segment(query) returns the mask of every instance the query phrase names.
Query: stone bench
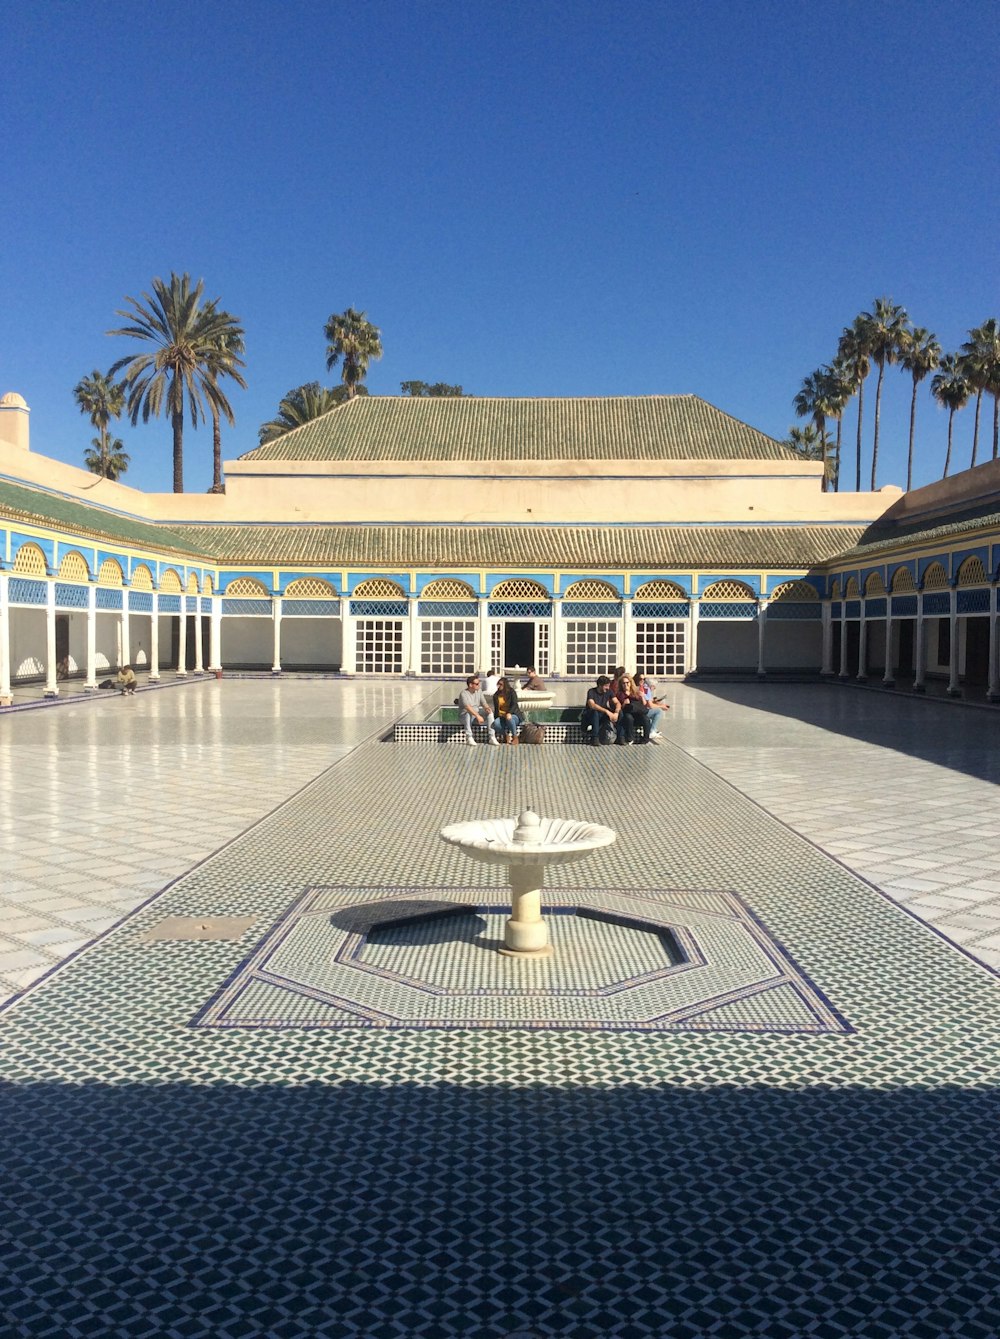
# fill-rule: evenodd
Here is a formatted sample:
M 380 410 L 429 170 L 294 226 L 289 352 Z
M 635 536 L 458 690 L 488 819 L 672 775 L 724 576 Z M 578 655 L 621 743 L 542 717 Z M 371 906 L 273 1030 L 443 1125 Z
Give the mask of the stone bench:
M 394 725 L 392 735 L 393 742 L 407 744 L 439 744 L 453 742 L 459 745 L 464 737 L 464 726 L 459 722 L 401 722 Z M 577 722 L 544 723 L 546 744 L 582 744 L 584 736 L 583 727 Z M 473 725 L 473 735 L 481 744 L 487 744 L 487 733 L 485 725 Z

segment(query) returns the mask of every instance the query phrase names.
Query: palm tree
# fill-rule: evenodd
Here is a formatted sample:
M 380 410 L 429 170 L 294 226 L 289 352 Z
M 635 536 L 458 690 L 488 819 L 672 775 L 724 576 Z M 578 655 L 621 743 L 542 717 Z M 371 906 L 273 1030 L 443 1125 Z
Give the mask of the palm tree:
M 875 491 L 877 484 L 877 468 L 879 444 L 881 395 L 885 366 L 898 361 L 900 336 L 907 322 L 907 314 L 904 308 L 894 304 L 891 298 L 881 297 L 876 299 L 871 312 L 862 314 L 867 326 L 870 354 L 879 369 L 877 383 L 871 480 L 871 490 Z
M 289 391 L 281 401 L 275 418 L 261 426 L 258 432 L 259 445 L 266 444 L 318 417 L 327 413 L 350 398 L 346 387 L 342 385 L 327 389 L 322 387 L 315 381 Z M 363 385 L 356 388 L 357 396 L 365 396 L 370 393 Z
M 73 393 L 81 412 L 88 415 L 92 424 L 99 431 L 99 437 L 95 440 L 99 447 L 101 461 L 106 461 L 108 454 L 107 442 L 109 426 L 112 420 L 121 417 L 125 403 L 125 385 L 114 381 L 95 369 L 90 376 L 82 378 L 74 389 Z M 96 471 L 106 477 L 118 476 L 105 474 L 103 468 Z M 85 459 L 91 454 L 88 448 Z
M 326 366 L 328 371 L 342 361 L 342 382 L 346 386 L 349 399 L 357 394 L 358 384 L 365 378 L 370 360 L 382 358 L 382 347 L 379 330 L 368 321 L 365 313 L 349 307 L 343 314 L 332 314 L 324 328 L 325 337 L 328 341 Z
M 213 373 L 220 341 L 241 331 L 233 316 L 218 308 L 218 299 L 203 303 L 204 282 L 200 280 L 193 288 L 188 273 L 180 277 L 172 273 L 168 284 L 156 277 L 152 282 L 152 295 L 144 293 L 141 302 L 126 295 L 127 308 L 115 313 L 135 323 L 107 333 L 155 343 L 156 352 L 135 354 L 120 360 L 110 369 L 110 376 L 123 368 L 128 391 L 128 413 L 134 425 L 141 414 L 144 423 L 165 409 L 171 420 L 173 440 L 173 492 L 183 492 L 183 434 L 184 416 L 186 407 L 193 427 L 206 418 L 205 399 L 233 424 L 233 412 Z
M 822 368 L 804 378 L 801 389 L 794 398 L 793 405 L 798 417 L 811 417 L 820 440 L 828 446 L 829 442 L 825 427 L 827 417 L 835 417 L 836 407 L 831 397 L 832 386 L 829 380 L 829 368 Z M 822 484 L 823 491 L 827 490 L 829 479 L 833 477 L 834 470 L 827 468 L 828 462 L 824 457 L 824 470 Z
M 824 461 L 824 487 L 833 470 L 833 461 L 829 450 L 830 444 L 826 431 L 818 428 L 812 422 L 802 427 L 792 426 L 785 444 L 792 448 L 803 459 L 811 461 Z
M 837 431 L 835 443 L 835 457 L 834 490 L 839 492 L 839 486 L 842 440 L 842 424 L 843 414 L 852 395 L 852 387 L 845 368 L 839 357 L 835 357 L 832 363 L 822 369 L 826 384 L 826 398 L 829 405 L 829 416 L 835 418 L 837 425 Z
M 246 384 L 238 369 L 246 365 L 240 356 L 245 352 L 244 332 L 235 318 L 225 312 L 216 314 L 231 322 L 230 326 L 221 333 L 217 344 L 208 357 L 208 371 L 216 385 L 220 376 L 229 376 L 242 388 L 246 389 Z M 213 482 L 210 491 L 214 493 L 223 493 L 220 415 L 220 408 L 217 400 L 210 400 L 209 405 L 213 426 Z M 227 418 L 232 427 L 233 419 L 231 413 Z
M 911 374 L 913 385 L 910 414 L 907 477 L 907 492 L 912 487 L 915 418 L 918 384 L 940 364 L 941 347 L 935 336 L 924 328 L 904 328 L 899 337 L 899 362 Z
M 122 439 L 115 437 L 94 437 L 90 448 L 84 452 L 84 461 L 87 469 L 99 476 L 115 482 L 127 470 L 131 459 L 123 448 Z
M 864 383 L 871 370 L 871 347 L 868 327 L 864 316 L 857 316 L 850 326 L 844 328 L 838 344 L 837 362 L 853 392 L 858 393 L 858 410 L 856 456 L 856 491 L 861 491 L 862 435 L 863 399 Z
M 984 391 L 993 395 L 994 402 L 993 437 L 992 459 L 998 459 L 998 431 L 1000 427 L 1000 326 L 995 318 L 990 318 L 979 327 L 969 331 L 969 340 L 963 344 L 961 354 L 966 377 L 977 395 L 972 460 L 972 467 L 976 464 L 981 401 Z
M 949 410 L 947 453 L 942 477 L 947 477 L 951 462 L 953 420 L 956 412 L 965 406 L 970 396 L 970 386 L 964 374 L 962 358 L 954 354 L 947 354 L 940 361 L 939 370 L 932 380 L 931 391 L 934 398 L 941 406 Z

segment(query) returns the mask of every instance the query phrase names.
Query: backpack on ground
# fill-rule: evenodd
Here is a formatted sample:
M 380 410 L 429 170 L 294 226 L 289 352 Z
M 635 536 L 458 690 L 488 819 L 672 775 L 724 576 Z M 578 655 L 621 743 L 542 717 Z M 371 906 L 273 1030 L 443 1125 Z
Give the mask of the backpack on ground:
M 544 743 L 545 737 L 545 729 L 544 725 L 529 721 L 523 723 L 520 732 L 520 737 L 523 744 L 540 744 Z

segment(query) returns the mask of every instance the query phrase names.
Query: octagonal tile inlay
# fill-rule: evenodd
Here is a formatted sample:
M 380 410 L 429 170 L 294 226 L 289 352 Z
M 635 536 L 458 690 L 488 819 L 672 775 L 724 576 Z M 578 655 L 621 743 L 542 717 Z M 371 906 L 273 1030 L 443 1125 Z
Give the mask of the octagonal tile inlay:
M 685 889 L 547 888 L 544 903 L 554 955 L 550 958 L 520 960 L 497 953 L 510 907 L 502 888 L 371 888 L 326 886 L 307 889 L 194 1018 L 195 1027 L 374 1028 L 686 1030 L 823 1033 L 851 1031 L 848 1024 L 734 892 Z

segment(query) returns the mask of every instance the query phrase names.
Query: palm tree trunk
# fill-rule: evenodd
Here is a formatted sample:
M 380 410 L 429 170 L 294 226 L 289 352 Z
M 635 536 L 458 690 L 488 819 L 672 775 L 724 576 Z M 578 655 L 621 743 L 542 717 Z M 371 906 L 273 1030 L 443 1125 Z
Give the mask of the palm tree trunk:
M 918 382 L 914 377 L 911 403 L 909 435 L 907 479 L 906 492 L 910 491 L 912 484 L 912 475 L 914 440 L 915 418 Z
M 109 477 L 108 468 L 107 435 L 106 427 L 101 426 L 100 431 L 101 476 L 106 479 Z
M 221 435 L 220 420 L 218 411 L 213 405 L 212 409 L 213 425 L 213 479 L 212 492 L 217 493 L 223 493 L 221 469 L 222 460 L 221 445 Z
M 978 442 L 982 393 L 981 389 L 977 392 L 976 403 L 976 408 L 974 422 L 974 435 L 970 468 L 975 467 L 977 459 Z
M 942 477 L 947 478 L 949 470 L 952 451 L 952 433 L 954 416 L 956 411 L 953 407 L 949 413 L 948 436 L 946 458 Z
M 173 492 L 178 493 L 184 493 L 183 478 L 183 416 L 182 412 L 174 410 L 171 415 L 173 438 Z
M 1000 392 L 994 392 L 993 444 L 992 457 L 995 461 L 998 457 L 998 429 L 1000 429 Z
M 859 382 L 858 391 L 858 413 L 856 455 L 856 491 L 861 492 L 862 445 L 862 424 L 864 379 Z
M 823 469 L 821 484 L 821 491 L 825 493 L 828 489 L 828 466 L 829 462 L 828 441 L 825 429 L 825 417 L 819 413 L 816 417 L 817 426 L 820 434 L 821 450 L 821 458 Z
M 839 486 L 841 459 L 842 431 L 842 412 L 837 418 L 837 450 L 836 471 L 834 481 L 834 491 L 839 493 Z
M 875 491 L 876 487 L 880 421 L 880 402 L 885 365 L 883 361 L 879 366 L 879 374 L 877 384 L 874 431 L 871 479 L 871 490 Z

